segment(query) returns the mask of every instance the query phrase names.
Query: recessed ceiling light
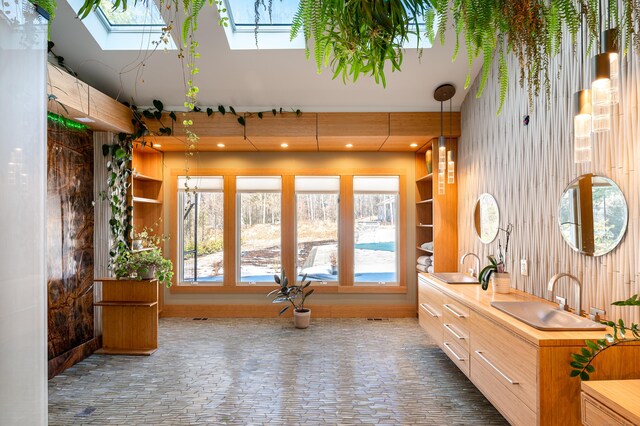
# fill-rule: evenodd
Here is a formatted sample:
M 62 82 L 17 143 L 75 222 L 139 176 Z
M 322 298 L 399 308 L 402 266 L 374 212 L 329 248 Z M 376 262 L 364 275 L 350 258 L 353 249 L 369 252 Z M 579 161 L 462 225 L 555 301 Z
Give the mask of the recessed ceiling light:
M 287 148 L 289 145 L 287 143 L 283 143 L 279 145 L 283 148 Z
M 160 147 L 163 145 L 155 143 L 152 145 L 152 146 L 156 148 Z
M 218 142 L 217 147 L 222 148 L 226 147 L 225 146 L 225 144 L 223 143 L 219 143 Z
M 411 147 L 413 148 L 418 146 L 418 144 L 416 143 L 411 143 L 410 146 Z
M 348 148 L 352 148 L 353 146 L 353 144 L 349 143 L 350 144 L 346 144 L 345 147 Z
M 96 121 L 92 119 L 87 117 L 74 117 L 74 120 L 85 123 L 93 123 Z

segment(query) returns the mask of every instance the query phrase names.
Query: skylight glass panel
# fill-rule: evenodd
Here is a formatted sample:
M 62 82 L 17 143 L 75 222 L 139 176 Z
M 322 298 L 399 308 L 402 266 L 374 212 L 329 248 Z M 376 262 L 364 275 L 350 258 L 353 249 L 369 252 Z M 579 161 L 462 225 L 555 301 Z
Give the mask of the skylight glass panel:
M 272 7 L 271 16 L 269 16 L 268 8 L 270 0 L 263 0 L 258 8 L 259 20 L 259 26 L 276 27 L 290 27 L 296 12 L 298 8 L 299 0 L 271 0 Z M 237 27 L 255 27 L 255 23 L 256 9 L 254 0 L 226 0 L 231 22 Z
M 99 8 L 110 26 L 118 27 L 121 26 L 164 26 L 165 23 L 156 4 L 153 0 L 137 0 L 139 1 L 129 0 L 127 3 L 127 9 L 123 11 L 122 9 L 114 10 L 113 7 L 114 2 L 111 0 L 101 0 Z

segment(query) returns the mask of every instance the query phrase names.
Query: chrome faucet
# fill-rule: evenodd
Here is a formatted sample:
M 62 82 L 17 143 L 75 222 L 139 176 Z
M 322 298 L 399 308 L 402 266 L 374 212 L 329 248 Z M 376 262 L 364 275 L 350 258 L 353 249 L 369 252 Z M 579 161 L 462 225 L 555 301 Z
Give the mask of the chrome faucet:
M 581 314 L 581 295 L 582 285 L 579 279 L 571 274 L 565 273 L 558 273 L 551 278 L 548 283 L 548 290 L 551 294 L 553 300 L 555 286 L 558 280 L 564 277 L 567 277 L 574 280 L 577 285 L 578 290 L 577 295 L 576 313 L 579 317 Z M 566 306 L 566 299 L 559 297 L 555 297 L 559 302 L 559 307 L 564 310 L 568 310 Z
M 472 256 L 476 258 L 476 269 L 474 270 L 472 269 L 471 277 L 472 276 L 476 278 L 480 271 L 480 258 L 475 253 L 471 252 L 467 252 L 461 256 L 460 263 L 462 265 L 464 265 L 464 261 L 468 256 Z

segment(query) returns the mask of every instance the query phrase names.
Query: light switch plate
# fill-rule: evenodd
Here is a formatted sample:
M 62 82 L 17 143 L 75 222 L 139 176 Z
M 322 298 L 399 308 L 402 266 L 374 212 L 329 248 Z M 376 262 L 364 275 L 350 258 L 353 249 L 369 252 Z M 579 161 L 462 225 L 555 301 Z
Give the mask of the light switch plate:
M 528 263 L 527 259 L 521 259 L 520 270 L 522 276 L 528 276 L 529 274 L 528 267 Z

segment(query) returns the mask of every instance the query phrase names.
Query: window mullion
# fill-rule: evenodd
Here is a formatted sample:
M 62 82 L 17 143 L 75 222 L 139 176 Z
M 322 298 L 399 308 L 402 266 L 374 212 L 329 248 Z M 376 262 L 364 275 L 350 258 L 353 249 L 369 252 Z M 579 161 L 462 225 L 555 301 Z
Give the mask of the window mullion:
M 223 263 L 224 273 L 223 286 L 236 286 L 236 228 L 236 182 L 234 176 L 224 176 L 224 242 Z
M 296 228 L 295 217 L 296 213 L 295 192 L 295 177 L 290 175 L 282 177 L 281 218 L 282 222 L 281 243 L 281 249 L 282 267 L 287 272 L 290 282 L 296 281 L 297 277 L 295 230 Z
M 353 176 L 349 175 L 342 175 L 340 182 L 340 195 L 339 210 L 340 214 L 339 225 L 339 235 L 338 239 L 339 245 L 339 258 L 340 278 L 339 285 L 344 286 L 353 286 L 354 276 L 354 232 L 353 183 Z

